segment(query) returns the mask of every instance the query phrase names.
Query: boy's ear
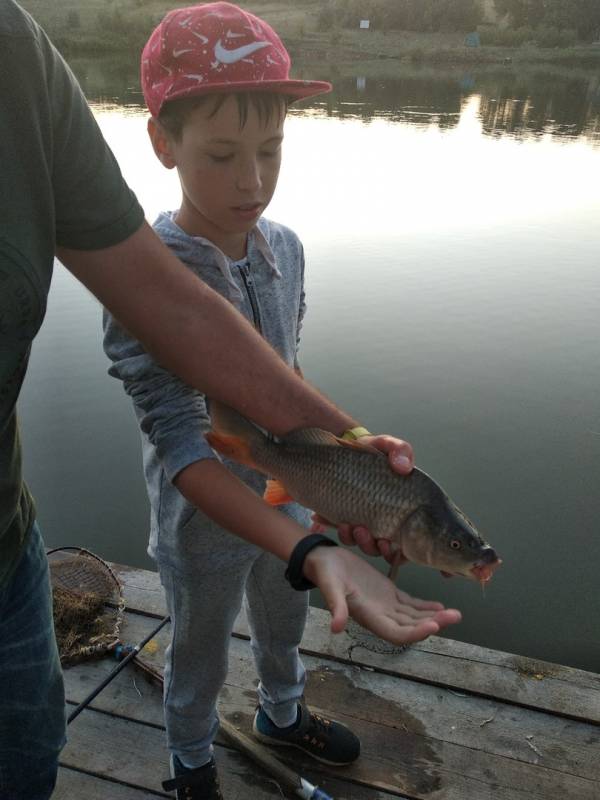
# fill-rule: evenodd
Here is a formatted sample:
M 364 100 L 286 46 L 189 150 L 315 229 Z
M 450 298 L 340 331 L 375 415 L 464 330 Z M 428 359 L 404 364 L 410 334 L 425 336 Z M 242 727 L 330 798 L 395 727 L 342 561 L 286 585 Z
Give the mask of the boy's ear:
M 147 124 L 147 129 L 155 154 L 162 164 L 168 169 L 172 169 L 176 166 L 176 162 L 173 157 L 171 150 L 171 140 L 167 135 L 159 121 L 155 117 L 150 117 Z

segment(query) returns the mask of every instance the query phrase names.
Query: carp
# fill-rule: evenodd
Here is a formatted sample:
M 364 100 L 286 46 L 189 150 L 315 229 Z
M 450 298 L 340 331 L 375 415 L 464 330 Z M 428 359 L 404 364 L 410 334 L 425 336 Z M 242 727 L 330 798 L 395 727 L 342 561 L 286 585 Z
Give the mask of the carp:
M 494 549 L 486 543 L 474 526 L 432 478 L 416 467 L 407 475 L 399 475 L 389 465 L 387 455 L 367 444 L 346 441 L 318 428 L 298 429 L 275 440 L 231 408 L 211 400 L 210 407 L 213 429 L 206 437 L 213 449 L 226 457 L 256 469 L 269 477 L 263 499 L 272 506 L 294 501 L 316 512 L 321 517 L 335 525 L 345 523 L 367 527 L 374 537 L 390 539 L 394 556 L 389 578 L 395 580 L 400 565 L 406 560 L 440 570 L 444 576 L 462 575 L 485 585 L 501 563 Z

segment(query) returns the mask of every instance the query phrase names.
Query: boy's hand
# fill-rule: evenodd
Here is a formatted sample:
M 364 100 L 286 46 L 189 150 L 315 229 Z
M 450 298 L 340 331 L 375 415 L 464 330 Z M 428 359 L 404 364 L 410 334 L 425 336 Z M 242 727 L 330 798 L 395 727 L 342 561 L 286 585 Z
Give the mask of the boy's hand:
M 305 559 L 303 571 L 305 576 L 321 590 L 332 616 L 331 629 L 334 634 L 344 630 L 349 615 L 361 625 L 386 641 L 399 645 L 423 640 L 448 625 L 461 621 L 461 613 L 454 609 L 445 609 L 441 603 L 419 600 L 397 589 L 394 584 L 365 561 L 348 550 L 332 547 L 317 547 L 310 552 Z
M 372 435 L 361 437 L 358 441 L 369 445 L 387 454 L 391 468 L 403 475 L 409 474 L 414 466 L 414 454 L 412 446 L 408 442 L 385 434 L 383 435 Z M 358 545 L 365 554 L 372 556 L 381 556 L 389 562 L 393 561 L 394 555 L 391 550 L 391 542 L 387 539 L 375 539 L 365 526 L 352 526 L 348 524 L 339 524 L 337 528 L 338 535 L 341 542 L 348 546 Z M 337 527 L 316 514 L 312 516 L 313 522 L 311 532 L 324 532 L 328 527 Z

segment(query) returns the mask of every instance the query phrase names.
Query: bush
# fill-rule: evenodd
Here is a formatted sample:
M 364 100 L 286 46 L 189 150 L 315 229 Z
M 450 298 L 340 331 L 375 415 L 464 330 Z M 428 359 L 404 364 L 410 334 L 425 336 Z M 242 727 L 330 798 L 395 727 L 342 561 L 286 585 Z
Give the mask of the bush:
M 536 39 L 536 34 L 530 27 L 523 27 L 516 29 L 503 29 L 489 26 L 481 30 L 480 35 L 482 45 L 488 45 L 510 47 L 519 47 Z
M 561 30 L 552 26 L 540 26 L 537 32 L 536 37 L 537 42 L 540 47 L 567 47 L 573 45 L 577 42 L 577 33 L 573 30 Z
M 324 31 L 329 31 L 333 29 L 337 14 L 332 4 L 321 7 L 317 19 L 318 29 Z

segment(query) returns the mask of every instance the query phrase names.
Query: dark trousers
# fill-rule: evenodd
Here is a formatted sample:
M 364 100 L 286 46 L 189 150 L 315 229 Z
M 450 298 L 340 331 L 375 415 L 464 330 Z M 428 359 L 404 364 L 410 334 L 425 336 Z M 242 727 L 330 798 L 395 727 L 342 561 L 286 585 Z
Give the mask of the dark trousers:
M 63 681 L 54 633 L 48 563 L 39 529 L 35 523 L 16 570 L 6 586 L 0 588 L 0 800 L 48 800 L 55 786 L 59 754 L 65 743 L 65 703 Z

